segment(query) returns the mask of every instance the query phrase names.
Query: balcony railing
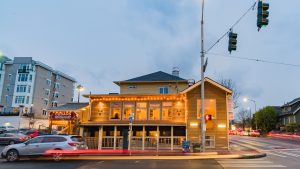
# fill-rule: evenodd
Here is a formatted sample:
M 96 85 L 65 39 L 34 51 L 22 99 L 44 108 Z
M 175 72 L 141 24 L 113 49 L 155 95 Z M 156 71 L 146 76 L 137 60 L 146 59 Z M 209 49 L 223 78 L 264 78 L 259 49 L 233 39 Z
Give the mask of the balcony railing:
M 31 69 L 18 69 L 18 73 L 28 73 L 33 70 Z
M 0 112 L 0 116 L 19 116 L 19 112 Z

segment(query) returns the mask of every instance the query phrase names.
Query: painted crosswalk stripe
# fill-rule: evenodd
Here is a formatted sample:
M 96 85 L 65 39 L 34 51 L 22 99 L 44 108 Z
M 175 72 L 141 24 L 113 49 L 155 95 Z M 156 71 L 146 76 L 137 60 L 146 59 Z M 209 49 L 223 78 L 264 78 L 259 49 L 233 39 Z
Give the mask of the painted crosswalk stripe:
M 268 154 L 281 157 L 286 157 L 288 156 L 280 155 L 275 153 L 267 152 L 267 154 Z
M 300 157 L 300 155 L 286 152 L 279 151 L 281 152 L 277 152 L 279 153 L 291 156 L 296 157 Z

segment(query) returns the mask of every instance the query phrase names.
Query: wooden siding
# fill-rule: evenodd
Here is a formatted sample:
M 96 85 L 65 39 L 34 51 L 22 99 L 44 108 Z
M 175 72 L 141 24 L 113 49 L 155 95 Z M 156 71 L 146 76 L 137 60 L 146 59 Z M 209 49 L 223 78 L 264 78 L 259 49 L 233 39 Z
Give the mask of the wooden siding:
M 120 84 L 120 94 L 159 94 L 159 87 L 168 87 L 169 89 L 169 94 L 175 94 L 177 93 L 176 84 L 178 88 L 178 93 L 188 87 L 188 84 L 186 83 L 177 83 L 177 84 L 174 82 L 166 82 L 164 83 L 136 83 Z M 136 86 L 136 88 L 134 89 L 129 89 L 129 86 Z

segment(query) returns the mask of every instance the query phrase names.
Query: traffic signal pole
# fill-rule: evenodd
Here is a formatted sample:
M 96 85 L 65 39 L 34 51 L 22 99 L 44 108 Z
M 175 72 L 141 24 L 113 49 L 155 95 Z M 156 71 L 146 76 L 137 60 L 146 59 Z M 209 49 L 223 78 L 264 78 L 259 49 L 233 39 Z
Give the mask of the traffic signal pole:
M 204 91 L 204 61 L 205 57 L 204 44 L 204 0 L 202 0 L 202 8 L 201 25 L 201 138 L 202 152 L 205 152 L 205 134 L 206 130 L 204 114 L 205 107 L 204 102 L 204 96 L 205 98 Z

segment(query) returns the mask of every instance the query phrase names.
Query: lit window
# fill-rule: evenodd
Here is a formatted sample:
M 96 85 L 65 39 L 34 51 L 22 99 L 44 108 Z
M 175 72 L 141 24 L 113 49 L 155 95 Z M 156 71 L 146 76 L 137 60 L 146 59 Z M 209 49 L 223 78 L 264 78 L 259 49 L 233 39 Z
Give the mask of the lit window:
M 138 102 L 136 105 L 136 120 L 147 120 L 147 103 L 145 102 Z
M 205 99 L 204 102 L 205 106 L 205 110 L 204 112 L 205 114 L 209 114 L 212 115 L 212 118 L 216 118 L 216 99 Z M 197 101 L 197 117 L 200 118 L 201 118 L 201 101 L 199 98 Z
M 205 144 L 207 148 L 215 148 L 215 136 L 205 136 Z
M 160 120 L 160 112 L 161 108 L 160 107 L 160 103 L 156 102 L 152 102 L 154 103 L 149 103 L 149 120 Z
M 168 87 L 160 87 L 159 89 L 159 93 L 162 94 L 168 94 L 169 92 Z
M 125 102 L 124 105 L 123 117 L 121 117 L 125 120 L 128 120 L 131 114 L 134 118 L 134 114 L 135 104 L 134 102 Z
M 122 103 L 118 102 L 112 102 L 111 105 L 111 110 L 110 119 L 120 119 L 121 117 L 121 113 Z
M 163 102 L 162 105 L 162 120 L 171 120 L 173 115 L 173 107 L 172 102 Z

